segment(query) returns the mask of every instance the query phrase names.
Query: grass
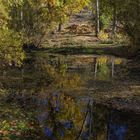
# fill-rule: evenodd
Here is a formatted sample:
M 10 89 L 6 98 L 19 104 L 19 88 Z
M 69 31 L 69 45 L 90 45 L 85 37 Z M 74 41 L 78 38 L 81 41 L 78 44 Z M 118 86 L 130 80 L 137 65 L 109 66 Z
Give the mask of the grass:
M 54 53 L 63 54 L 67 55 L 67 54 L 71 55 L 76 54 L 82 54 L 89 55 L 87 54 L 108 55 L 113 55 L 121 57 L 128 57 L 128 52 L 126 47 L 122 47 L 126 45 L 123 45 L 114 43 L 111 41 L 101 41 L 93 36 L 90 37 L 86 36 L 77 36 L 68 37 L 66 36 L 67 35 L 59 37 L 61 36 L 56 37 L 56 40 L 53 41 L 50 37 L 49 43 L 41 44 L 43 45 L 39 48 L 35 48 L 34 50 L 29 50 L 29 52 L 40 51 L 50 53 Z
M 123 47 L 115 45 L 103 44 L 98 44 L 100 45 L 95 45 L 91 46 L 93 45 L 87 46 L 89 45 L 81 46 L 74 46 L 56 47 L 52 48 L 52 47 L 37 49 L 31 52 L 43 52 L 41 51 L 48 53 L 53 53 L 60 54 L 69 55 L 67 54 L 71 55 L 80 54 L 78 55 L 83 54 L 88 55 L 92 54 L 101 55 L 111 55 L 127 58 L 129 57 L 128 54 L 126 47 Z
M 68 34 L 57 34 L 53 36 L 52 36 L 45 41 L 41 46 L 40 48 L 34 48 L 32 51 L 32 47 L 29 51 L 30 52 L 37 51 L 41 51 L 49 53 L 55 53 L 68 55 L 67 54 L 73 55 L 74 54 L 92 54 L 103 55 L 101 54 L 108 55 L 113 55 L 126 58 L 129 57 L 128 54 L 127 47 L 122 47 L 126 45 L 114 43 L 112 40 L 106 40 L 103 41 L 99 39 L 93 34 L 89 35 L 89 34 L 84 35 Z

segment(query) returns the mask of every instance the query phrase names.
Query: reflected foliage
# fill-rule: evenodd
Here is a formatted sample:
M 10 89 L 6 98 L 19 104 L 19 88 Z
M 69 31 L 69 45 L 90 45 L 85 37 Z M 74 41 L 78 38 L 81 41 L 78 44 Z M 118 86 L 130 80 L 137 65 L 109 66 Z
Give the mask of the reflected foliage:
M 78 91 L 82 92 L 83 88 L 87 93 L 91 87 L 99 92 L 104 91 L 109 92 L 113 80 L 117 80 L 121 67 L 123 68 L 122 73 L 127 73 L 123 66 L 127 61 L 123 59 L 105 56 L 61 56 L 43 53 L 41 54 L 37 52 L 29 56 L 24 62 L 23 67 L 19 68 L 8 67 L 5 69 L 0 68 L 0 137 L 3 140 L 8 139 L 12 140 L 21 139 L 40 139 L 38 140 L 47 139 L 66 140 L 78 138 L 82 140 L 90 139 L 94 140 L 114 140 L 115 138 L 118 140 L 139 140 L 139 133 L 136 131 L 139 130 L 139 115 L 131 115 L 133 114 L 119 112 L 97 104 L 93 100 L 88 103 L 88 99 L 81 100 Z M 71 96 L 70 95 L 78 96 L 79 99 Z

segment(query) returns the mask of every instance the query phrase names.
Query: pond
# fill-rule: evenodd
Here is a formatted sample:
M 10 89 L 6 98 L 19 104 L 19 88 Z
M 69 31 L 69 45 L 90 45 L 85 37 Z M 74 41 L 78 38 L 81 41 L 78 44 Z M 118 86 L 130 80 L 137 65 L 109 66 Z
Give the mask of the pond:
M 0 139 L 5 140 L 9 139 L 14 140 L 71 140 L 140 140 L 140 132 L 139 134 L 140 126 L 139 101 L 134 99 L 139 99 L 140 79 L 140 74 L 138 69 L 129 67 L 132 65 L 129 60 L 112 56 L 100 55 L 64 55 L 50 54 L 43 52 L 34 52 L 29 55 L 21 68 L 8 67 L 6 68 L 0 69 Z

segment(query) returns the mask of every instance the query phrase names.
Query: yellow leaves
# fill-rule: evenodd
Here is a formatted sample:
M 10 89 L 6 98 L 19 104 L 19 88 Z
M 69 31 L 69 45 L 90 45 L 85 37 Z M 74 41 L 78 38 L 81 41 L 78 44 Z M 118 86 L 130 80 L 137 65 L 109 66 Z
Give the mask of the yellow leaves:
M 106 56 L 102 57 L 97 58 L 97 62 L 99 66 L 100 65 L 107 64 L 107 63 L 109 60 L 110 59 Z
M 64 121 L 68 120 L 73 122 L 75 124 L 75 128 L 79 128 L 81 125 L 83 118 L 83 114 L 81 113 L 81 109 L 71 97 L 67 96 L 66 96 L 62 94 L 60 98 L 60 101 L 62 105 L 62 111 L 57 118 L 59 121 Z
M 32 117 L 31 119 L 31 114 L 28 112 L 25 113 L 22 109 L 15 104 L 12 104 L 8 105 L 7 103 L 3 103 L 3 101 L 1 105 L 0 103 L 0 115 L 1 113 L 0 122 L 0 139 L 3 140 L 20 139 L 25 138 L 26 140 L 25 136 L 28 137 L 35 135 L 36 135 L 35 132 L 37 128 L 36 125 L 37 127 L 35 120 L 34 122 Z
M 102 57 L 97 58 L 97 62 L 99 66 L 104 64 L 107 64 L 113 61 L 113 60 L 111 60 L 112 59 L 106 56 L 102 56 Z M 114 58 L 114 62 L 116 65 L 118 65 L 122 63 L 122 59 L 121 58 Z M 113 59 L 113 58 L 112 58 Z
M 0 26 L 1 28 L 3 24 L 7 24 L 6 23 L 9 18 L 8 12 L 6 8 L 6 7 L 2 1 L 0 1 Z
M 120 58 L 116 58 L 114 63 L 117 65 L 120 65 L 122 63 L 122 59 Z
M 98 36 L 99 39 L 103 41 L 107 41 L 109 38 L 109 37 L 108 33 L 103 32 L 105 31 L 100 31 L 99 35 Z
M 10 16 L 10 21 L 8 22 L 10 26 L 10 27 L 19 32 L 23 32 L 24 33 L 19 35 L 24 39 L 25 43 L 33 43 L 38 45 L 40 41 L 40 37 L 44 41 L 46 33 L 51 30 L 56 28 L 55 27 L 60 23 L 62 23 L 66 22 L 71 15 L 81 10 L 85 7 L 89 0 L 16 0 L 14 1 L 14 2 L 11 0 L 7 1 L 9 2 L 7 7 L 8 11 L 4 12 L 5 10 L 2 8 L 0 9 L 0 13 L 3 12 Z M 1 17 L 2 13 L 0 16 L 0 24 L 2 24 L 4 20 Z M 3 7 L 4 7 L 1 2 L 0 3 L 0 7 Z M 16 37 L 14 43 L 19 40 Z M 3 14 L 5 18 L 7 16 Z

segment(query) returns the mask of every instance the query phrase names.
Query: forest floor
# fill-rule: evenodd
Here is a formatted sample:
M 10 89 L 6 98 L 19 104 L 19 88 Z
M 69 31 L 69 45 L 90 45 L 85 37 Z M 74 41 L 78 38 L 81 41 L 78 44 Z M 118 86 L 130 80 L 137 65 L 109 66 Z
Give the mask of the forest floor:
M 112 55 L 124 58 L 129 58 L 137 56 L 140 57 L 140 49 L 136 54 L 130 51 L 129 46 L 127 46 L 127 45 L 111 41 L 103 41 L 97 38 L 95 35 L 94 31 L 91 33 L 71 33 L 71 31 L 69 31 L 63 30 L 62 32 L 53 34 L 49 36 L 49 38 L 42 46 L 39 50 L 45 50 L 49 53 L 68 54 L 68 55 L 71 54 L 96 54 L 100 55 L 103 54 L 108 55 Z M 80 25 L 83 26 L 84 28 L 89 25 Z M 90 28 L 92 27 L 88 27 L 86 28 Z M 80 26 L 78 25 L 77 25 L 76 26 Z M 74 26 L 76 25 L 72 25 Z
M 62 25 L 62 29 L 60 32 L 56 31 L 54 33 L 50 33 L 47 37 L 47 40 L 40 46 L 43 46 L 39 49 L 44 50 L 45 50 L 50 53 L 69 54 L 109 54 L 122 57 L 129 57 L 126 45 L 123 45 L 118 43 L 114 43 L 114 42 L 110 40 L 106 41 L 103 41 L 99 39 L 95 36 L 94 21 L 93 14 L 92 16 L 92 11 L 86 9 L 79 13 L 71 17 L 69 21 L 66 24 Z

